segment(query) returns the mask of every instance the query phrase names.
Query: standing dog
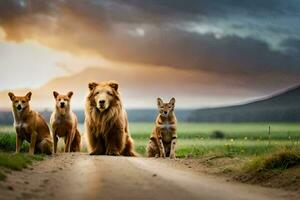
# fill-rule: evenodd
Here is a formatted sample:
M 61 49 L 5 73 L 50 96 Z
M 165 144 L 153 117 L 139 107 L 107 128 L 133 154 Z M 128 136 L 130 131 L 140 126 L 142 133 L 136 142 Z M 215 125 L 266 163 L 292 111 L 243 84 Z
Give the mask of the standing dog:
M 60 95 L 58 92 L 54 91 L 53 93 L 56 103 L 55 109 L 51 116 L 50 121 L 50 123 L 52 131 L 52 135 L 54 143 L 54 153 L 58 152 L 57 151 L 57 145 L 59 137 L 64 137 L 65 143 L 65 152 L 79 152 L 80 150 L 81 136 L 77 128 L 77 124 L 78 124 L 76 115 L 71 111 L 70 105 L 71 97 L 73 96 L 73 92 L 70 92 L 66 95 Z
M 49 155 L 52 154 L 52 141 L 49 128 L 43 118 L 36 112 L 30 109 L 29 101 L 31 100 L 32 93 L 30 92 L 26 94 L 27 95 L 22 97 L 16 96 L 12 92 L 8 93 L 8 94 L 12 102 L 12 111 L 14 118 L 14 126 L 16 130 L 17 135 L 16 140 L 16 153 L 19 153 L 24 139 L 30 143 L 29 150 L 29 154 L 33 155 L 35 153 L 44 153 Z
M 177 120 L 174 112 L 175 104 L 175 98 L 172 98 L 169 103 L 163 103 L 163 101 L 159 98 L 158 97 L 157 102 L 159 113 L 156 120 L 156 125 L 154 129 L 150 138 L 150 140 L 147 147 L 147 151 L 148 157 L 165 157 L 176 158 L 175 151 L 176 142 L 177 138 L 176 128 L 177 124 Z
M 87 133 L 88 145 L 90 155 L 114 155 L 135 156 L 133 141 L 129 133 L 127 116 L 126 112 L 122 104 L 117 83 L 109 81 L 110 82 L 93 83 L 95 82 L 89 84 L 89 88 L 90 92 L 86 100 L 85 117 L 86 135 Z

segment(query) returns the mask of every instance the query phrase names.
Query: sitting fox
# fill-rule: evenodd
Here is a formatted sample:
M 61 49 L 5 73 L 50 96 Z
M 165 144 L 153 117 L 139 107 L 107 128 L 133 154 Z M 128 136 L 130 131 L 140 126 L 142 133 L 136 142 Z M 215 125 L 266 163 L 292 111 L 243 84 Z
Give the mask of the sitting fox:
M 166 158 L 164 157 L 176 158 L 175 152 L 175 148 L 177 140 L 176 128 L 177 124 L 177 120 L 174 112 L 175 104 L 175 98 L 172 98 L 169 103 L 164 103 L 161 98 L 157 98 L 157 102 L 159 113 L 156 119 L 156 124 L 151 136 L 147 147 L 147 151 L 148 157 L 161 157 Z

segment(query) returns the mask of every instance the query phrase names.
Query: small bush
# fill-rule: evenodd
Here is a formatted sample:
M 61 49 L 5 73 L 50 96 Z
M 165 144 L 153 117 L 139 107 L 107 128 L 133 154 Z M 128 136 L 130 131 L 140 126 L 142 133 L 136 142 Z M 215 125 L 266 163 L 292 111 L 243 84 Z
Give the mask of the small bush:
M 210 138 L 215 139 L 224 139 L 225 137 L 225 133 L 221 131 L 214 131 L 210 136 Z
M 267 169 L 286 169 L 300 164 L 300 152 L 287 150 L 283 150 L 268 157 L 266 159 L 264 162 L 264 168 Z
M 273 170 L 279 169 L 280 170 L 288 169 L 289 168 L 298 165 L 300 165 L 300 150 L 298 149 L 291 149 L 285 148 L 285 149 L 277 151 L 277 152 L 270 154 L 266 156 L 261 156 L 251 161 L 246 166 L 246 170 L 249 172 L 253 172 Z

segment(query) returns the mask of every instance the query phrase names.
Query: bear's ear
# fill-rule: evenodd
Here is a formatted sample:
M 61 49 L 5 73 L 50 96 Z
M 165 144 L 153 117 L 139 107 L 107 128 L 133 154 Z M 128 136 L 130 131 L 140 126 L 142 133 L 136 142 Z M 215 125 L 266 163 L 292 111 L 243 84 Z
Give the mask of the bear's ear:
M 53 94 L 54 98 L 58 98 L 56 97 L 60 94 L 58 92 L 54 91 L 53 90 Z
M 172 98 L 171 99 L 169 103 L 173 106 L 175 105 L 175 98 L 174 97 Z
M 95 82 L 91 82 L 91 84 L 90 82 L 88 86 L 90 90 L 91 91 L 96 87 L 99 85 Z
M 157 100 L 157 105 L 159 108 L 163 106 L 163 102 L 161 98 L 158 97 Z
M 10 97 L 11 101 L 14 101 L 15 97 L 15 95 L 11 92 L 9 92 L 8 95 Z
M 32 92 L 28 92 L 25 97 L 30 101 L 31 100 Z
M 111 87 L 115 90 L 117 91 L 119 86 L 118 83 L 114 82 L 110 82 L 109 85 Z
M 70 92 L 69 91 L 67 95 L 70 99 L 73 95 L 73 92 L 71 91 Z

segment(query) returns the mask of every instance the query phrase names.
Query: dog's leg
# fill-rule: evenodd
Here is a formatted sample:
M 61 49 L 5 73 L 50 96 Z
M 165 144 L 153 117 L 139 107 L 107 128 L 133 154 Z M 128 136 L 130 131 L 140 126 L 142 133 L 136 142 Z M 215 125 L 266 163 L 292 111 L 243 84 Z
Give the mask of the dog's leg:
M 152 136 L 151 138 L 150 136 L 150 139 L 146 149 L 148 157 L 157 157 L 155 158 L 159 157 L 159 149 L 156 138 Z
M 54 153 L 58 152 L 57 151 L 58 138 L 55 133 L 54 135 L 53 133 L 53 141 L 54 149 Z
M 16 140 L 16 153 L 19 153 L 23 142 L 23 140 L 17 133 Z
M 159 145 L 160 157 L 161 157 L 165 158 L 166 156 L 163 142 L 161 136 L 159 139 Z
M 175 153 L 175 149 L 177 141 L 177 137 L 175 136 L 173 136 L 171 143 L 170 157 L 171 159 L 175 159 L 176 157 Z
M 64 137 L 66 137 L 65 142 L 65 152 L 70 152 L 71 144 L 71 135 L 72 137 L 71 132 L 70 132 Z
M 81 138 L 81 136 L 78 130 L 76 128 L 75 135 L 75 136 L 71 144 L 71 152 L 80 152 Z
M 31 135 L 31 139 L 30 143 L 29 152 L 30 155 L 34 155 L 37 138 L 37 134 L 38 136 L 37 132 L 33 131 Z
M 165 158 L 166 156 L 166 154 L 164 146 L 162 139 L 162 131 L 157 127 L 156 126 L 155 134 L 157 138 L 157 140 L 159 152 L 160 157 L 161 157 Z

